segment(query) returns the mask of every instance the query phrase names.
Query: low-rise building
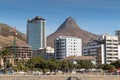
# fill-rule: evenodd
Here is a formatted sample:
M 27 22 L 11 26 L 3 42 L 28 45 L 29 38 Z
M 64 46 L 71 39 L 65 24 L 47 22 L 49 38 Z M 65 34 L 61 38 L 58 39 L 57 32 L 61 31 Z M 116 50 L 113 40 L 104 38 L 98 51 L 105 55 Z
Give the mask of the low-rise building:
M 64 60 L 69 61 L 75 64 L 78 62 L 76 61 L 85 60 L 91 61 L 95 66 L 96 62 L 96 57 L 92 56 L 70 56 L 63 59 Z
M 33 50 L 33 55 L 31 56 L 40 56 L 44 58 L 45 59 L 55 58 L 54 57 L 54 49 L 50 47 L 48 47 L 46 48 L 37 50 Z
M 12 51 L 10 52 L 13 53 L 14 57 L 14 59 L 19 60 L 23 60 L 21 59 L 27 60 L 31 58 L 32 56 L 32 54 L 31 47 L 29 46 L 24 45 L 26 46 L 21 45 L 23 46 L 19 45 L 15 45 L 17 46 L 9 46 L 5 48 L 7 48 Z
M 21 45 L 23 46 L 17 45 L 15 46 L 8 46 L 4 48 L 8 48 L 9 51 L 10 49 L 11 56 L 8 56 L 7 59 L 8 62 L 13 64 L 13 66 L 15 61 L 26 60 L 30 59 L 32 56 L 32 54 L 31 47 L 24 45 L 25 46 Z M 0 58 L 0 63 L 3 67 L 4 62 L 2 58 Z

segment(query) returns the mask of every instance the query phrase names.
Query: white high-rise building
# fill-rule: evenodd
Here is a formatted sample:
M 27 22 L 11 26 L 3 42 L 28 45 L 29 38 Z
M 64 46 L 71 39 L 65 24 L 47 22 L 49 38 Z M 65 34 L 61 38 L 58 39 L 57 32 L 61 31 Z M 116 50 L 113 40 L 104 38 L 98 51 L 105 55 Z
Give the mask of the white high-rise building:
M 119 59 L 120 59 L 120 55 L 118 41 L 118 36 L 113 36 L 106 34 L 105 35 L 101 35 L 99 38 L 99 39 L 89 43 L 86 47 L 83 48 L 83 55 L 96 56 L 96 58 L 98 62 L 96 63 L 100 64 L 103 64 L 108 63 L 108 64 Z
M 100 38 L 103 38 L 105 41 L 105 46 L 104 44 L 105 48 L 105 60 L 107 64 L 108 62 L 108 64 L 112 62 L 113 61 L 115 61 L 119 59 L 119 55 L 118 44 L 118 36 L 104 35 Z
M 90 41 L 85 48 L 84 46 L 83 49 L 83 54 L 81 55 L 86 56 L 92 56 L 96 57 L 96 64 L 104 64 L 105 62 L 104 55 L 105 57 L 104 51 L 105 47 L 104 49 L 104 44 L 101 42 L 96 40 L 92 40 L 94 41 Z
M 118 35 L 118 40 L 120 45 L 120 30 L 117 30 L 115 34 L 116 34 L 117 37 Z
M 41 18 L 43 17 L 38 16 L 33 19 L 31 20 L 28 20 L 27 25 L 27 42 L 30 47 L 31 45 L 32 50 L 36 50 L 46 48 L 46 28 L 45 30 L 46 26 L 46 22 L 45 19 Z
M 55 51 L 55 58 L 57 59 L 61 59 L 65 58 L 69 56 L 81 56 L 82 54 L 82 40 L 79 38 L 73 37 L 63 36 L 59 36 L 59 37 L 55 39 L 54 47 Z

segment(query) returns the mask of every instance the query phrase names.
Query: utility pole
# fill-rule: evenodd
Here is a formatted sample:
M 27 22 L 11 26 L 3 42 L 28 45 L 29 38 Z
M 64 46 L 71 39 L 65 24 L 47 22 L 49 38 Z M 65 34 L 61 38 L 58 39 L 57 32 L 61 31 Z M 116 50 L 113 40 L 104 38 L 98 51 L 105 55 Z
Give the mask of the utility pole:
M 16 37 L 17 33 L 15 28 L 17 27 L 14 27 L 14 30 L 12 30 L 13 35 L 14 39 L 13 40 L 14 52 L 14 58 L 16 58 L 15 54 L 16 56 Z

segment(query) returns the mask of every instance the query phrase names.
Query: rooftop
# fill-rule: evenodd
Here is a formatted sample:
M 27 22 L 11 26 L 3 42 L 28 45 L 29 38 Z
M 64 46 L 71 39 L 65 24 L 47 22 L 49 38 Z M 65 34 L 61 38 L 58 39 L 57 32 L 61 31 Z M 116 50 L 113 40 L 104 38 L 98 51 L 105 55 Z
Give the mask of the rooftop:
M 28 23 L 38 20 L 46 20 L 40 16 L 36 16 L 34 19 L 30 20 L 28 18 Z
M 69 56 L 71 57 L 67 57 L 62 60 L 93 60 L 97 59 L 93 56 Z

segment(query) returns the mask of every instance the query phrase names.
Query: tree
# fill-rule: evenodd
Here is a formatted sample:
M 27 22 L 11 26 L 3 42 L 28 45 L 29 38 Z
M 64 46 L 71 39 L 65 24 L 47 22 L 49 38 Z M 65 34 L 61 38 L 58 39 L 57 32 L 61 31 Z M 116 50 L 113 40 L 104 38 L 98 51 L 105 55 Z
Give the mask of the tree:
M 27 66 L 32 70 L 36 67 L 34 66 L 38 67 L 36 65 L 40 63 L 42 59 L 42 58 L 38 56 L 34 56 L 36 57 L 33 57 L 29 60 L 26 62 L 26 66 Z
M 104 65 L 105 64 L 100 64 L 96 66 L 96 69 L 102 69 Z
M 78 63 L 78 64 L 80 68 L 91 69 L 95 66 L 94 65 L 91 61 L 85 60 L 81 60 L 76 62 Z
M 17 64 L 17 67 L 19 71 L 24 71 L 25 70 L 25 66 L 20 60 Z
M 7 68 L 11 68 L 13 66 L 12 63 L 8 62 L 6 62 L 6 66 Z
M 71 62 L 68 62 L 68 66 L 70 72 L 71 71 L 77 66 Z
M 42 59 L 36 66 L 42 70 L 43 74 L 45 74 L 48 68 L 48 62 L 46 60 Z
M 68 71 L 68 62 L 64 60 L 63 60 L 59 63 L 61 63 L 61 69 L 63 72 Z
M 111 71 L 115 70 L 115 67 L 112 65 L 108 64 L 104 64 L 102 69 L 105 70 Z
M 111 65 L 114 65 L 117 69 L 120 68 L 120 59 L 116 61 L 111 63 Z
M 47 63 L 48 67 L 49 71 L 50 69 L 50 73 L 54 70 L 55 71 L 57 67 L 56 66 L 56 60 L 54 59 L 49 59 L 48 61 L 48 65 Z
M 54 71 L 56 70 L 60 70 L 61 68 L 61 64 L 63 63 L 59 60 L 55 60 L 55 62 L 54 66 L 55 64 Z
M 27 71 L 29 70 L 28 66 L 27 66 L 22 62 L 24 61 L 18 61 L 15 66 L 12 67 L 15 72 L 22 71 L 28 72 Z
M 6 67 L 7 59 L 8 58 L 12 56 L 12 54 L 9 49 L 5 48 L 2 48 L 0 52 L 0 55 L 3 60 L 4 66 L 4 74 L 6 73 L 6 69 L 7 65 Z
M 2 65 L 0 63 L 0 71 L 2 69 Z

